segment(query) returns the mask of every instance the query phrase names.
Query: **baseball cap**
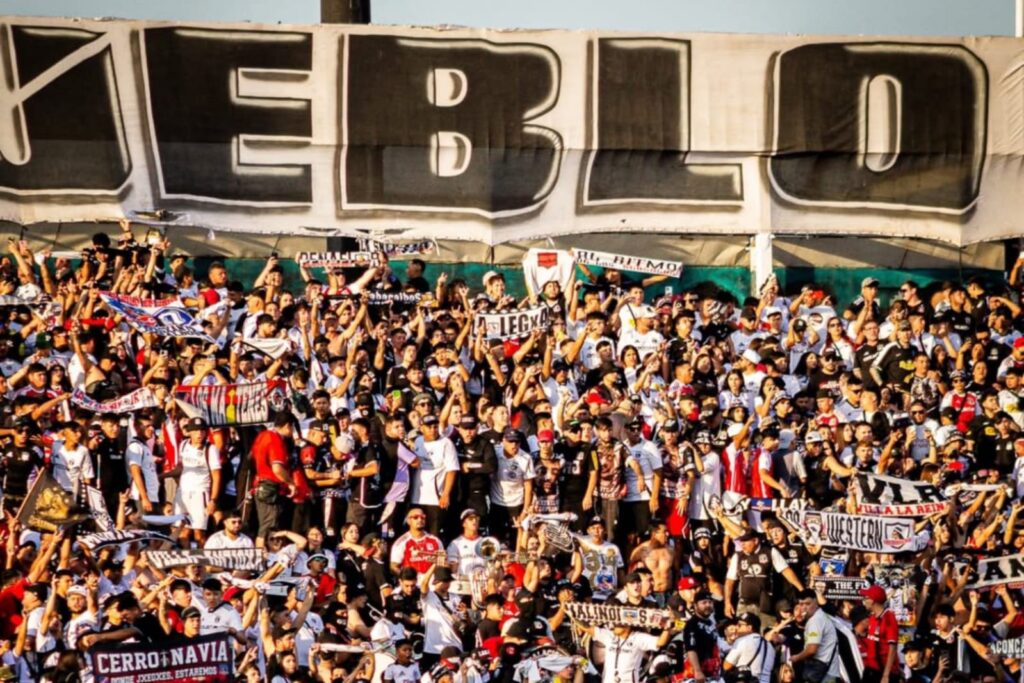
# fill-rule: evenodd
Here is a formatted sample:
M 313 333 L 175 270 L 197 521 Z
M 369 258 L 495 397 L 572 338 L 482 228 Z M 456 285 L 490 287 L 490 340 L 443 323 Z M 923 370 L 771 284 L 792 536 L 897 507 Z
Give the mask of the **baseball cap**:
M 880 586 L 876 585 L 872 585 L 858 591 L 861 597 L 869 599 L 877 603 L 883 603 L 887 600 L 885 590 Z
M 595 515 L 595 516 L 591 518 L 587 525 L 589 529 L 590 526 L 599 525 L 604 526 L 604 520 L 599 516 Z
M 868 287 L 876 287 L 880 285 L 879 280 L 873 277 L 868 276 L 864 278 L 861 283 L 861 288 Z
M 697 540 L 701 538 L 706 538 L 710 539 L 712 536 L 711 530 L 706 527 L 697 527 L 693 532 L 693 540 Z
M 467 429 L 475 429 L 478 425 L 478 421 L 475 415 L 469 414 L 465 414 L 460 418 L 459 427 Z
M 1014 342 L 1013 346 L 1014 350 L 1019 348 L 1024 347 L 1024 337 L 1018 337 Z
M 479 513 L 475 509 L 471 508 L 466 508 L 460 515 L 460 522 L 472 516 L 479 518 Z
M 735 540 L 742 542 L 754 540 L 758 539 L 758 535 L 756 531 L 752 529 L 749 529 Z
M 773 306 L 765 307 L 764 313 L 765 317 L 771 317 L 777 315 L 781 316 L 782 312 L 778 307 Z
M 822 443 L 824 439 L 819 431 L 810 431 L 804 438 L 804 444 L 818 443 Z
M 683 576 L 677 583 L 677 590 L 696 589 L 700 584 L 691 576 Z
M 440 566 L 435 569 L 433 575 L 434 581 L 450 581 L 454 578 L 451 569 L 445 566 Z
M 185 426 L 185 430 L 186 432 L 205 430 L 208 426 L 206 421 L 201 417 L 194 417 L 189 419 Z
M 485 273 L 482 279 L 482 284 L 486 287 L 493 278 L 499 277 L 503 279 L 503 275 L 496 271 L 490 270 Z
M 522 437 L 522 433 L 518 429 L 512 428 L 506 428 L 503 433 L 503 439 L 507 441 L 520 441 Z
M 437 416 L 432 414 L 428 414 L 422 418 L 421 423 L 423 425 L 435 425 L 439 423 L 439 420 Z
M 334 439 L 333 444 L 341 453 L 351 453 L 355 447 L 355 443 L 353 437 L 347 433 L 341 433 Z
M 79 595 L 83 597 L 88 597 L 88 591 L 85 586 L 79 585 L 73 585 L 67 589 L 67 595 Z
M 201 617 L 201 613 L 199 609 L 193 606 L 189 606 L 184 609 L 181 614 L 182 620 L 186 620 L 193 617 Z
M 699 602 L 705 600 L 714 600 L 714 596 L 710 591 L 706 590 L 701 590 L 696 593 L 694 598 L 694 602 Z
M 742 358 L 754 364 L 757 364 L 761 362 L 760 354 L 752 349 L 747 349 L 742 353 Z
M 547 429 L 544 430 L 540 430 L 537 435 L 537 440 L 540 442 L 554 442 L 554 431 Z

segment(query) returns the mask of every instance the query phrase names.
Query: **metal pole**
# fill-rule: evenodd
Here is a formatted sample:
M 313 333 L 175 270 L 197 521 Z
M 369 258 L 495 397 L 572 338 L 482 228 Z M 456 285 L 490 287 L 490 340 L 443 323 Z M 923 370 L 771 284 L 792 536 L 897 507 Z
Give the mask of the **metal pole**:
M 1015 31 L 1014 35 L 1019 38 L 1024 37 L 1024 0 L 1015 0 Z
M 370 24 L 370 6 L 371 0 L 320 0 L 321 14 L 321 23 L 346 24 Z M 357 250 L 357 239 L 349 237 L 326 237 L 326 244 L 327 250 L 341 252 Z
M 370 24 L 370 0 L 321 0 L 321 23 L 337 23 Z

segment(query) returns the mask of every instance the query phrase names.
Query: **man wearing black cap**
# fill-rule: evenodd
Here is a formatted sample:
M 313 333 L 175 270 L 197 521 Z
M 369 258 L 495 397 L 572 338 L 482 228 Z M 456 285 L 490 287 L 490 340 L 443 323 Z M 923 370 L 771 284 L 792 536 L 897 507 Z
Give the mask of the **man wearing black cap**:
M 0 459 L 3 469 L 3 509 L 13 512 L 18 511 L 28 491 L 28 484 L 44 465 L 44 457 L 39 448 L 31 444 L 29 440 L 32 427 L 28 418 L 20 417 L 15 420 L 12 428 L 14 433 L 11 444 L 5 448 Z M 124 466 L 122 461 L 122 471 Z
M 635 547 L 640 537 L 648 528 L 652 514 L 657 513 L 661 486 L 662 458 L 660 449 L 655 443 L 643 437 L 644 421 L 638 415 L 625 425 L 623 444 L 629 452 L 624 470 L 626 491 L 622 500 L 624 529 L 628 547 Z
M 762 545 L 760 535 L 751 529 L 737 539 L 741 550 L 733 555 L 730 561 L 725 584 L 725 614 L 730 617 L 740 612 L 747 611 L 760 615 L 767 625 L 774 624 L 771 584 L 772 576 L 776 573 L 781 573 L 799 592 L 805 588 L 802 583 L 780 553 L 776 549 Z M 738 584 L 739 591 L 739 607 L 735 610 L 732 595 Z
M 683 676 L 700 683 L 720 678 L 722 662 L 714 616 L 714 598 L 708 590 L 698 590 L 694 597 L 694 613 L 692 618 L 687 619 L 682 636 L 685 658 L 683 669 Z
M 205 540 L 208 518 L 217 511 L 217 501 L 221 491 L 221 456 L 217 446 L 208 442 L 206 421 L 200 417 L 190 418 L 185 428 L 189 439 L 178 448 L 178 467 L 180 474 L 174 505 L 174 513 L 188 515 L 188 528 L 191 529 L 196 542 L 202 544 Z
M 581 573 L 587 578 L 596 598 L 605 599 L 614 593 L 621 581 L 625 564 L 618 546 L 605 540 L 606 522 L 599 516 L 593 516 L 587 524 L 588 537 L 576 536 L 579 546 L 579 563 L 573 576 L 578 577 Z
M 421 508 L 427 516 L 427 528 L 430 534 L 440 534 L 443 523 L 442 517 L 449 508 L 459 467 L 458 458 L 454 445 L 450 439 L 441 436 L 439 421 L 436 415 L 428 413 L 421 420 L 422 435 L 415 441 L 415 452 L 418 457 L 418 463 L 413 464 L 412 478 L 411 503 Z
M 555 454 L 564 462 L 563 469 L 564 478 L 561 487 L 561 494 L 563 511 L 575 513 L 578 519 L 571 524 L 574 530 L 581 533 L 586 531 L 587 515 L 594 509 L 594 500 L 597 483 L 597 462 L 594 448 L 590 441 L 583 438 L 583 430 L 580 422 L 573 420 L 564 426 L 563 437 L 555 443 Z
M 448 566 L 439 566 L 435 564 L 428 569 L 421 580 L 420 586 L 422 594 L 423 620 L 425 630 L 424 649 L 421 665 L 429 667 L 437 662 L 445 648 L 452 647 L 462 651 L 462 636 L 468 624 L 469 614 L 464 602 L 457 596 L 450 594 L 449 590 L 454 577 Z
M 457 433 L 452 440 L 459 458 L 458 499 L 453 509 L 458 510 L 469 508 L 474 509 L 481 518 L 488 514 L 488 502 L 492 476 L 497 468 L 495 449 L 489 440 L 478 433 L 478 421 L 475 415 L 469 413 L 462 416 L 457 427 Z
M 491 533 L 510 543 L 515 537 L 515 528 L 525 509 L 529 509 L 533 499 L 533 488 L 535 473 L 533 460 L 520 449 L 524 437 L 519 430 L 509 427 L 504 430 L 500 454 L 496 456 L 497 467 L 491 479 L 490 497 L 491 505 Z

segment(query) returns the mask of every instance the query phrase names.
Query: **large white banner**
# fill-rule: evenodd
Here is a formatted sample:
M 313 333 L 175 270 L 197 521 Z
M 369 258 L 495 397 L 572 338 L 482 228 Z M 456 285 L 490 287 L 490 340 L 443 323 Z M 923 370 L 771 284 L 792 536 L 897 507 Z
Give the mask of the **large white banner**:
M 105 220 L 124 216 L 225 230 L 316 235 L 340 234 L 503 242 L 551 235 L 632 232 L 865 234 L 926 237 L 958 244 L 1018 235 L 1024 208 L 1024 78 L 1024 41 L 1010 38 L 917 38 L 475 30 L 332 25 L 180 24 L 157 22 L 10 17 L 1 22 L 0 68 L 10 76 L 0 96 L 6 111 L 0 130 L 0 218 L 22 223 Z

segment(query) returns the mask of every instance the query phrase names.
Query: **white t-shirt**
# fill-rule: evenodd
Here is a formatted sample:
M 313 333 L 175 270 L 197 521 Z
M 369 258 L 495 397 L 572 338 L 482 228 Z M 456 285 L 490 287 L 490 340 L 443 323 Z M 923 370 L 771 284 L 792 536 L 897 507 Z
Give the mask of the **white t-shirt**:
M 584 341 L 581 346 L 579 357 L 584 366 L 587 370 L 591 370 L 595 369 L 601 365 L 600 355 L 597 350 L 597 346 L 602 342 L 607 342 L 612 345 L 614 351 L 614 344 L 610 338 L 603 336 L 595 340 L 588 336 Z
M 455 595 L 449 594 L 448 600 L 444 600 L 431 588 L 422 600 L 424 628 L 425 628 L 424 647 L 424 653 L 439 654 L 445 646 L 453 646 L 461 650 L 461 638 L 454 628 L 456 608 L 459 600 Z
M 504 452 L 503 447 L 499 447 L 500 452 L 497 456 L 497 467 L 491 478 L 490 498 L 493 504 L 505 507 L 515 507 L 523 505 L 525 494 L 524 483 L 528 480 L 533 480 L 536 476 L 532 459 L 521 451 L 510 457 Z
M 461 535 L 450 542 L 447 548 L 447 559 L 449 563 L 456 563 L 455 574 L 466 577 L 474 568 L 486 568 L 487 562 L 476 554 L 476 547 L 481 538 L 469 539 Z
M 393 662 L 386 667 L 381 676 L 382 680 L 394 683 L 417 683 L 420 679 L 421 675 L 418 663 L 414 661 L 406 666 Z
M 233 607 L 226 603 L 222 603 L 213 610 L 209 610 L 204 602 L 199 602 L 196 606 L 200 613 L 201 620 L 200 629 L 200 635 L 208 635 L 227 631 L 227 629 L 242 630 L 241 616 Z
M 459 468 L 457 452 L 451 440 L 443 437 L 427 443 L 422 437 L 418 437 L 415 444 L 416 453 L 420 460 L 420 466 L 414 470 L 411 501 L 415 505 L 424 505 L 437 506 L 444 487 L 444 480 L 448 472 L 457 472 Z
M 623 441 L 630 453 L 625 470 L 625 481 L 627 489 L 624 502 L 650 501 L 654 473 L 662 469 L 662 460 L 660 452 L 656 444 L 648 440 L 642 438 L 635 444 L 631 445 Z M 644 493 L 639 492 L 639 479 L 636 473 L 628 463 L 635 462 L 639 465 L 642 472 L 645 485 Z
M 595 629 L 593 640 L 605 646 L 605 662 L 602 677 L 602 683 L 636 683 L 640 680 L 641 667 L 646 653 L 657 651 L 658 637 L 651 634 L 633 631 L 624 639 L 617 636 L 610 630 L 599 627 Z
M 770 683 L 775 657 L 774 649 L 760 634 L 752 633 L 737 638 L 724 660 L 736 667 L 748 668 L 754 676 L 758 677 L 759 683 Z
M 617 588 L 618 570 L 625 565 L 619 548 L 614 544 L 606 541 L 599 545 L 594 544 L 589 538 L 577 536 L 583 567 L 583 573 L 587 578 L 594 593 L 607 596 L 615 592 Z
M 204 549 L 216 550 L 223 549 L 244 549 L 253 548 L 254 544 L 251 538 L 244 534 L 239 534 L 237 538 L 233 540 L 228 537 L 225 531 L 220 531 L 211 535 L 204 545 Z
M 655 330 L 650 330 L 645 333 L 641 333 L 637 329 L 630 326 L 624 328 L 620 334 L 619 341 L 617 348 L 617 353 L 621 354 L 622 350 L 628 346 L 632 346 L 636 349 L 641 360 L 644 360 L 649 354 L 657 352 L 659 345 L 664 341 L 664 337 L 660 333 Z
M 93 479 L 95 475 L 88 449 L 83 444 L 70 451 L 62 441 L 59 448 L 55 449 L 51 457 L 54 478 L 66 491 L 77 491 L 81 482 L 86 479 Z
M 159 480 L 155 460 L 149 447 L 136 438 L 128 446 L 126 452 L 126 459 L 130 476 L 132 464 L 141 468 L 148 499 L 154 503 L 159 500 Z M 133 478 L 131 494 L 134 500 L 140 500 L 140 495 Z
M 296 652 L 298 661 L 308 662 L 309 649 L 316 642 L 319 635 L 323 632 L 324 628 L 323 622 L 320 616 L 313 611 L 309 611 L 304 622 L 302 627 L 294 635 Z M 290 617 L 293 623 L 298 614 L 293 611 Z
M 84 390 L 86 387 L 85 382 L 87 373 L 79 359 L 78 355 L 74 354 L 70 359 L 67 370 L 69 380 L 73 388 Z M 91 364 L 95 365 L 97 361 L 91 353 L 86 355 Z
M 693 482 L 689 505 L 689 514 L 691 518 L 701 520 L 710 519 L 709 502 L 714 497 L 722 497 L 722 462 L 720 457 L 714 450 L 701 457 L 704 468 L 704 473 L 700 474 L 694 469 L 696 477 Z
M 220 470 L 221 466 L 219 449 L 214 444 L 208 444 L 203 447 L 196 447 L 189 442 L 182 445 L 178 450 L 179 461 L 182 467 L 179 483 L 180 489 L 188 491 L 209 491 L 212 483 L 211 472 L 215 470 Z

